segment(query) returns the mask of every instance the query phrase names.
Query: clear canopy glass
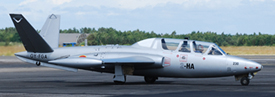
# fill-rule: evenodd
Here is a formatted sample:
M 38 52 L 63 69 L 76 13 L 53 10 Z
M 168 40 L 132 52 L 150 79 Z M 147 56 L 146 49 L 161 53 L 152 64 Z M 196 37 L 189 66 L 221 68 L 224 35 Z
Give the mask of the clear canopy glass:
M 171 39 L 161 39 L 162 47 L 165 50 L 178 50 L 179 52 L 183 52 L 190 53 L 192 51 L 195 53 L 200 53 L 205 54 L 205 53 L 209 55 L 224 55 L 226 54 L 219 46 L 214 43 L 198 41 L 188 40 Z M 191 48 L 192 45 L 192 50 Z

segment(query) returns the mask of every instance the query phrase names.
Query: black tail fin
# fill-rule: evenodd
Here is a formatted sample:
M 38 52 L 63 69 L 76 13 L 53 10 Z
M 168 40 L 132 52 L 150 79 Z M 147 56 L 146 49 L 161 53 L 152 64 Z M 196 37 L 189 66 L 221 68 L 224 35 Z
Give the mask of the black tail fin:
M 14 24 L 21 39 L 24 45 L 25 49 L 29 52 L 39 52 L 44 53 L 49 52 L 53 52 L 52 48 L 47 44 L 47 43 L 37 32 L 29 23 L 23 16 L 22 14 L 10 14 L 10 16 Z

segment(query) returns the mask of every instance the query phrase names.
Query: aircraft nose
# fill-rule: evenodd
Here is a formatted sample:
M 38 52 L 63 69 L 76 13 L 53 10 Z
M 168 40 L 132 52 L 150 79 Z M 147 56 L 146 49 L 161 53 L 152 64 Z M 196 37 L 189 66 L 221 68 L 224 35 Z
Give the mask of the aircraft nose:
M 245 69 L 253 71 L 254 72 L 259 71 L 264 67 L 262 65 L 256 62 L 253 62 L 249 61 L 251 62 L 246 62 L 246 66 L 243 68 Z

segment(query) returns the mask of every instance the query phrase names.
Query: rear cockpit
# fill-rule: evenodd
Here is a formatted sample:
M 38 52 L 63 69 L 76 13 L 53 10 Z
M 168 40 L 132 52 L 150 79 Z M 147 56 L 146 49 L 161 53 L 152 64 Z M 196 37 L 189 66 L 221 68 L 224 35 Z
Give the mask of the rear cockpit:
M 183 39 L 179 39 L 161 38 L 150 38 L 148 39 L 142 40 L 132 45 L 134 47 L 138 47 L 156 49 L 161 50 L 174 51 L 188 53 L 198 53 L 210 55 L 226 55 L 226 54 L 219 46 L 214 43 L 191 40 Z

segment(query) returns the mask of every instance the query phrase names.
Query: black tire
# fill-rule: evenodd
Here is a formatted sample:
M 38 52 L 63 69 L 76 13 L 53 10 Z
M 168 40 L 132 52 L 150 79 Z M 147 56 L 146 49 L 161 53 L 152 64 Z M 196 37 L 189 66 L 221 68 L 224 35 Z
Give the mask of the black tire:
M 38 60 L 36 63 L 37 66 L 40 66 L 41 64 Z
M 158 77 L 152 77 L 144 76 L 144 79 L 146 83 L 151 84 L 155 82 L 157 78 Z
M 240 81 L 243 86 L 248 86 L 250 82 L 250 81 L 247 77 L 243 77 Z

